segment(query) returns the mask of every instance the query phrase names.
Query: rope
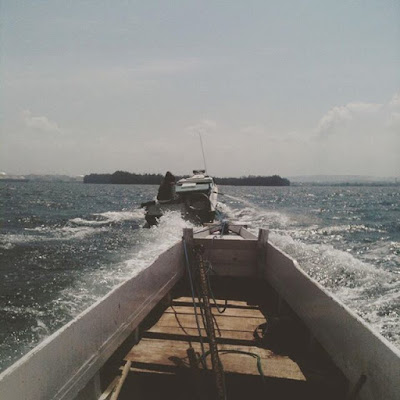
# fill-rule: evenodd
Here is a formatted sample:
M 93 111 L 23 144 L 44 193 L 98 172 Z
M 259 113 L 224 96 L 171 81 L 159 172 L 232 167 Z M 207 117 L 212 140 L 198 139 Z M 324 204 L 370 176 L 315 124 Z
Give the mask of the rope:
M 188 332 L 187 332 L 183 326 L 180 321 L 177 313 L 174 307 L 172 306 L 174 305 L 170 305 L 170 306 L 174 313 L 175 317 L 176 320 L 181 330 L 188 336 L 190 336 Z M 191 341 L 189 341 L 189 344 L 191 348 L 192 346 Z
M 190 284 L 192 299 L 194 309 L 196 324 L 198 331 L 202 354 L 203 356 L 205 353 L 204 344 L 201 332 L 201 329 L 198 320 L 197 306 L 196 306 L 194 289 L 191 271 L 189 259 L 187 249 L 186 242 L 187 241 L 183 240 L 183 244 L 186 262 L 186 265 L 188 273 Z M 204 368 L 207 369 L 207 366 L 205 361 L 202 362 Z
M 207 275 L 205 269 L 205 264 L 202 256 L 203 248 L 199 245 L 196 249 L 196 260 L 198 264 L 197 269 L 201 292 L 201 296 L 203 300 L 204 313 L 205 313 L 208 338 L 212 364 L 212 369 L 214 374 L 215 386 L 217 393 L 217 398 L 220 400 L 226 400 L 226 390 L 224 382 L 224 376 L 223 367 L 218 356 L 218 352 L 215 334 L 213 317 L 209 301 L 209 296 L 207 282 Z
M 258 354 L 250 352 L 248 352 L 240 350 L 233 350 L 235 349 L 229 350 L 225 350 L 221 349 L 223 350 L 218 350 L 217 349 L 218 353 L 225 354 L 230 354 L 228 353 L 235 354 L 241 354 L 250 356 L 257 359 L 257 368 L 260 375 L 262 379 L 263 383 L 265 383 L 265 376 L 262 367 L 261 358 Z M 201 356 L 199 361 L 201 361 L 201 358 L 205 358 L 211 354 L 211 353 L 212 352 L 208 351 L 204 354 L 206 355 Z
M 218 312 L 221 314 L 225 312 L 227 308 L 228 302 L 228 301 L 229 300 L 225 299 L 225 303 L 223 308 L 220 308 L 218 304 L 217 305 L 217 301 L 211 287 L 211 281 L 210 283 L 209 273 L 207 273 L 207 281 L 209 290 L 215 306 Z M 215 273 L 216 275 L 216 273 L 213 269 L 211 264 L 208 260 L 209 266 L 209 270 L 208 268 L 207 272 L 211 271 Z

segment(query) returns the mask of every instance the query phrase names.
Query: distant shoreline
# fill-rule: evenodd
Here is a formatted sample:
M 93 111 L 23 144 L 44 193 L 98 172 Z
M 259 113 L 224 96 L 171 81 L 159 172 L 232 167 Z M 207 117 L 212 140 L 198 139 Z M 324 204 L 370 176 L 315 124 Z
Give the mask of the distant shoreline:
M 314 182 L 310 177 L 305 177 L 304 181 L 299 179 L 299 177 L 282 178 L 275 175 L 274 177 L 262 176 L 252 176 L 236 178 L 214 178 L 217 184 L 223 186 L 281 186 L 304 187 L 385 187 L 400 187 L 400 178 L 378 178 L 368 177 L 369 181 L 362 175 L 358 181 L 355 177 L 351 177 L 347 182 L 344 177 L 333 177 L 338 180 L 334 180 L 328 175 L 326 181 L 317 175 Z M 31 174 L 27 175 L 16 175 L 0 176 L 0 183 L 37 183 L 41 182 L 70 183 L 79 184 L 83 183 L 104 184 L 160 185 L 163 175 L 159 174 L 131 174 L 122 172 L 122 176 L 111 178 L 115 174 L 90 174 L 85 176 L 51 175 L 35 175 Z M 184 176 L 176 176 L 177 180 Z M 117 171 L 120 175 L 122 171 Z M 275 180 L 271 182 L 272 177 Z
M 159 174 L 138 174 L 121 171 L 117 171 L 112 174 L 93 174 L 85 175 L 83 179 L 83 183 L 108 184 L 138 184 L 159 185 L 163 179 L 163 175 Z M 244 186 L 290 186 L 290 181 L 277 175 L 271 176 L 251 176 L 236 178 L 221 178 L 215 177 L 214 179 L 217 184 L 221 185 Z M 176 176 L 177 181 L 184 176 Z

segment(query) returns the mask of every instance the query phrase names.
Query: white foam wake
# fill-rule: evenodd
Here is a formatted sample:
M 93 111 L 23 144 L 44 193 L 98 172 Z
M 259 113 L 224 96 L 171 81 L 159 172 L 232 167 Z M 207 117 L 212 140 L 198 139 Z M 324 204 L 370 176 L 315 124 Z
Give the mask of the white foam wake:
M 75 218 L 68 221 L 74 225 L 87 226 L 100 226 L 127 221 L 132 221 L 142 219 L 144 218 L 144 209 L 136 209 L 131 211 L 110 211 L 102 213 L 96 213 L 92 215 L 93 219 Z
M 377 231 L 377 229 L 370 228 L 363 225 L 344 225 L 321 228 L 314 224 L 305 229 L 303 224 L 280 212 L 268 211 L 252 205 L 246 200 L 246 208 L 236 208 L 225 206 L 225 211 L 228 217 L 234 222 L 248 224 L 252 232 L 257 234 L 258 228 L 267 228 L 273 226 L 270 230 L 270 241 L 297 260 L 302 269 L 340 299 L 384 336 L 400 347 L 400 282 L 396 273 L 381 268 L 377 265 L 358 258 L 348 252 L 334 248 L 335 240 L 341 238 L 340 233 L 351 232 Z M 302 239 L 312 237 L 313 232 L 320 235 L 329 235 L 329 243 L 303 243 Z M 390 246 L 396 249 L 396 243 L 391 241 Z
M 297 239 L 293 239 L 291 236 L 280 233 L 270 232 L 271 241 L 298 261 L 301 268 L 334 294 L 382 334 L 400 347 L 400 282 L 396 273 L 386 270 L 377 268 L 376 266 L 360 260 L 349 253 L 335 249 L 332 245 L 318 244 L 306 244 Z
M 0 240 L 0 245 L 2 248 L 7 250 L 12 248 L 17 245 L 47 241 L 57 241 L 61 240 L 66 241 L 74 239 L 81 239 L 87 236 L 104 231 L 104 227 L 99 229 L 83 226 L 79 227 L 64 226 L 66 227 L 46 227 L 26 228 L 24 233 L 18 234 L 9 234 L 1 235 Z
M 111 267 L 109 265 L 93 270 L 88 270 L 82 278 L 77 283 L 76 287 L 69 288 L 61 292 L 59 297 L 56 301 L 55 307 L 63 310 L 64 313 L 74 316 L 103 296 L 114 287 L 127 279 L 131 278 L 150 265 L 159 255 L 181 239 L 182 235 L 182 231 L 184 227 L 194 227 L 190 222 L 184 221 L 181 217 L 179 212 L 167 212 L 160 220 L 159 224 L 150 228 L 142 228 L 132 231 L 132 235 L 136 238 L 135 245 L 132 249 L 131 253 L 126 255 L 125 260 Z
M 11 249 L 16 245 L 46 241 L 55 241 L 59 240 L 66 241 L 74 239 L 82 239 L 90 235 L 106 231 L 108 226 L 127 221 L 141 221 L 144 217 L 144 212 L 142 208 L 129 211 L 112 211 L 93 214 L 90 219 L 80 218 L 81 217 L 70 219 L 65 226 L 40 226 L 33 228 L 25 228 L 24 233 L 16 234 L 4 234 L 0 236 L 0 248 L 7 250 Z

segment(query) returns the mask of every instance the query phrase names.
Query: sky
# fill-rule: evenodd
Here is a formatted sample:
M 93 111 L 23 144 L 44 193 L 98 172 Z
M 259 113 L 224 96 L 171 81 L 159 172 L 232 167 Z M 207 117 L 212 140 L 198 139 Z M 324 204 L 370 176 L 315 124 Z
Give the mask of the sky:
M 199 132 L 203 140 L 208 172 L 215 176 L 278 175 L 285 176 L 328 174 L 343 175 L 400 176 L 400 0 L 279 0 L 179 1 L 29 0 L 0 0 L 0 107 L 1 113 L 0 150 L 0 171 L 12 174 L 66 174 L 111 173 L 118 170 L 140 173 L 170 171 L 181 175 L 203 166 Z

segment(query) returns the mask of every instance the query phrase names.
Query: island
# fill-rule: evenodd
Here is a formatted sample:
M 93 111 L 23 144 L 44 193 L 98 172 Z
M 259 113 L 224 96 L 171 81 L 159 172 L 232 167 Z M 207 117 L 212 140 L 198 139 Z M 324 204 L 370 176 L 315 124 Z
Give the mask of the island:
M 105 184 L 135 184 L 158 185 L 160 184 L 163 178 L 163 174 L 150 174 L 146 173 L 144 174 L 132 173 L 124 171 L 117 171 L 112 174 L 100 174 L 94 173 L 84 176 L 83 181 L 84 183 Z M 214 180 L 219 185 L 246 186 L 290 186 L 290 181 L 277 175 L 269 176 L 255 176 L 251 175 L 249 176 L 234 178 L 229 177 L 227 178 L 223 178 L 215 177 Z M 188 176 L 176 176 L 177 180 Z

